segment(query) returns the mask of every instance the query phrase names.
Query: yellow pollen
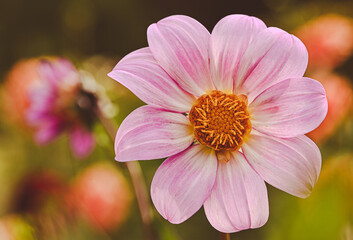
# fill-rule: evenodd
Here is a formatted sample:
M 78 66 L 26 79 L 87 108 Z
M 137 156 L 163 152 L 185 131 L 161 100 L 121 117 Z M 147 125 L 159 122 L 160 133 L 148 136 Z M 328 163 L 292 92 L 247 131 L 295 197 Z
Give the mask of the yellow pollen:
M 249 114 L 247 110 L 246 96 L 239 96 L 232 94 L 227 94 L 220 91 L 212 91 L 211 93 L 203 95 L 195 102 L 189 114 L 189 119 L 193 126 L 196 140 L 201 144 L 205 145 L 217 151 L 226 150 L 233 151 L 239 149 L 244 139 L 251 132 L 251 126 Z

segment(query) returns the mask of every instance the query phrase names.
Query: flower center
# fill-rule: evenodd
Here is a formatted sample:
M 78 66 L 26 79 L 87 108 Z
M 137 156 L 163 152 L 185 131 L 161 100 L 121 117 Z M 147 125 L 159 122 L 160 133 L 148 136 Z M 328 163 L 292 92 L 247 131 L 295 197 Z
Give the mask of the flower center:
M 217 151 L 224 150 L 231 150 L 233 151 L 239 149 L 244 139 L 251 131 L 251 125 L 247 108 L 246 97 L 242 95 L 238 96 L 233 94 L 226 94 L 220 91 L 212 91 L 211 93 L 203 95 L 199 98 L 193 106 L 189 114 L 189 119 L 194 127 L 194 132 L 196 140 L 201 144 L 205 145 Z

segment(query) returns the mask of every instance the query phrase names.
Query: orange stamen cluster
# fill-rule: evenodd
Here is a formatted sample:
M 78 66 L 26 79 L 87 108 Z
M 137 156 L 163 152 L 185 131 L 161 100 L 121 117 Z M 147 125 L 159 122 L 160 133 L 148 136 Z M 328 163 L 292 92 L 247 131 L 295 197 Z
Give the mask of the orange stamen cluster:
M 239 149 L 244 140 L 244 137 L 250 133 L 251 125 L 247 108 L 246 97 L 232 94 L 226 94 L 220 91 L 212 91 L 211 93 L 203 95 L 199 98 L 193 106 L 189 114 L 189 119 L 194 127 L 194 132 L 196 140 L 201 144 L 205 145 L 217 151 L 224 150 L 229 150 L 233 151 Z

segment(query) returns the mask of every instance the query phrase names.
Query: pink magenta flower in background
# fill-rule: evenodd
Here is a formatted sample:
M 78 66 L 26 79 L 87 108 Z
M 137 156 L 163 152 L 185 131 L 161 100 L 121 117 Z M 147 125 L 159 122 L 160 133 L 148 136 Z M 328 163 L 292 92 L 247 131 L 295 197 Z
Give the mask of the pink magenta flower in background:
M 147 160 L 168 157 L 156 171 L 151 188 L 151 194 L 154 205 L 162 216 L 173 223 L 182 223 L 203 206 L 207 217 L 212 226 L 221 232 L 233 232 L 262 226 L 267 221 L 269 212 L 266 182 L 297 197 L 308 197 L 318 178 L 321 166 L 321 155 L 316 145 L 303 134 L 313 130 L 321 123 L 327 112 L 327 102 L 324 89 L 319 82 L 303 76 L 307 66 L 308 58 L 307 50 L 299 39 L 278 28 L 268 27 L 259 19 L 243 15 L 230 15 L 220 20 L 211 33 L 197 21 L 189 17 L 180 15 L 165 18 L 148 28 L 147 35 L 149 46 L 130 53 L 118 63 L 109 76 L 124 85 L 148 105 L 134 110 L 123 122 L 118 131 L 115 144 L 116 160 L 122 162 L 138 160 Z
M 27 110 L 27 122 L 35 131 L 35 140 L 40 144 L 45 144 L 51 142 L 63 132 L 67 131 L 69 135 L 70 145 L 73 152 L 77 157 L 82 158 L 86 157 L 94 148 L 95 144 L 95 138 L 91 130 L 93 122 L 94 114 L 91 110 L 95 107 L 95 98 L 93 94 L 83 90 L 81 86 L 80 75 L 71 62 L 63 58 L 57 58 L 49 59 L 42 59 L 37 69 L 40 81 L 35 82 L 28 90 L 29 102 L 29 106 Z

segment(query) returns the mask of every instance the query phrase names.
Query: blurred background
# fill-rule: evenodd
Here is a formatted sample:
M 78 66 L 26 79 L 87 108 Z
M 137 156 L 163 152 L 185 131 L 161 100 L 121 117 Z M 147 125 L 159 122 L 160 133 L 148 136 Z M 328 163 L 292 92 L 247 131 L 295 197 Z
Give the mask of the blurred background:
M 169 15 L 184 14 L 195 18 L 210 30 L 224 16 L 236 13 L 251 15 L 260 18 L 269 26 L 276 26 L 296 35 L 304 42 L 309 52 L 309 64 L 306 76 L 319 80 L 325 87 L 329 103 L 329 111 L 325 120 L 318 129 L 308 134 L 320 147 L 323 158 L 322 172 L 311 196 L 306 199 L 299 199 L 269 186 L 270 217 L 266 225 L 259 229 L 244 231 L 231 235 L 231 239 L 256 239 L 261 240 L 304 239 L 353 240 L 353 54 L 353 2 L 349 0 L 309 0 L 193 1 L 185 0 L 173 1 L 151 0 L 18 0 L 6 1 L 0 0 L 0 81 L 1 87 L 0 118 L 0 240 L 58 239 L 62 240 L 119 239 L 143 239 L 138 207 L 126 167 L 114 161 L 113 143 L 97 117 L 111 118 L 116 128 L 128 114 L 143 103 L 125 88 L 106 76 L 118 61 L 129 52 L 147 46 L 146 31 L 149 25 Z M 218 239 L 218 232 L 211 227 L 202 210 L 181 225 L 173 225 L 165 220 L 154 210 L 153 229 L 159 239 L 173 240 L 192 239 Z M 48 69 L 62 75 L 62 68 L 68 69 L 75 84 L 61 83 L 43 83 L 38 80 L 41 74 L 48 74 Z M 154 174 L 162 160 L 140 162 L 148 190 Z M 47 92 L 65 100 L 51 99 Z M 67 62 L 56 56 L 68 58 L 73 64 Z M 38 103 L 39 96 L 47 105 Z M 98 108 L 100 113 L 91 116 Z M 50 125 L 43 124 L 50 118 Z

